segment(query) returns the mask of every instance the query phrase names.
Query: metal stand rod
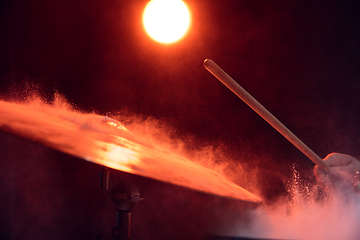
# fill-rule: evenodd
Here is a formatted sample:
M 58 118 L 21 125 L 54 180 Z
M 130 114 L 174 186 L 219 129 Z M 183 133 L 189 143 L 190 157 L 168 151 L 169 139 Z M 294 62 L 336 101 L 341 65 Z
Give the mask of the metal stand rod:
M 123 211 L 119 209 L 117 211 L 117 223 L 116 228 L 113 228 L 112 235 L 113 233 L 113 237 L 115 237 L 119 239 L 131 239 L 131 212 L 127 211 Z
M 109 168 L 105 167 L 106 166 L 103 166 L 100 172 L 99 181 L 99 187 L 105 191 L 106 192 L 108 192 L 109 188 L 109 182 L 110 172 Z

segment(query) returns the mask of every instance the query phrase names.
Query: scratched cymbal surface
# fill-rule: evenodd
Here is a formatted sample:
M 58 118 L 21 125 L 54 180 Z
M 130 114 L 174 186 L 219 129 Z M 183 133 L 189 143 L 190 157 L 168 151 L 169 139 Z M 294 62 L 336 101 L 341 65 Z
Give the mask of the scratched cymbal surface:
M 46 146 L 91 162 L 129 173 L 189 188 L 207 193 L 253 202 L 260 202 L 261 199 L 213 171 L 174 153 L 159 151 L 143 143 L 120 123 L 112 119 L 98 115 L 80 113 L 61 108 L 43 104 L 22 104 L 0 101 L 0 130 L 8 132 L 40 143 Z

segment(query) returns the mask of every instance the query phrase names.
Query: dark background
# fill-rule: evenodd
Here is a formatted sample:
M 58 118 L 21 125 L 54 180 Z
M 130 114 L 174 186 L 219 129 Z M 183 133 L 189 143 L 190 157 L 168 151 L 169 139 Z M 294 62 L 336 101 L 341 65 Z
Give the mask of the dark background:
M 172 129 L 172 137 L 181 139 L 189 148 L 198 149 L 210 145 L 222 151 L 229 160 L 254 170 L 258 175 L 258 184 L 264 200 L 271 202 L 285 193 L 284 183 L 292 177 L 291 167 L 294 163 L 304 179 L 312 180 L 312 163 L 239 99 L 203 68 L 203 60 L 210 57 L 321 157 L 333 152 L 340 152 L 360 157 L 359 141 L 360 129 L 360 108 L 358 104 L 360 68 L 360 38 L 359 17 L 360 3 L 356 1 L 256 1 L 228 0 L 224 1 L 206 0 L 186 1 L 192 13 L 192 24 L 188 35 L 180 42 L 170 45 L 159 44 L 150 39 L 143 29 L 141 21 L 142 13 L 147 1 L 138 0 L 126 1 L 121 0 L 83 1 L 10 0 L 1 2 L 0 29 L 0 91 L 4 100 L 24 98 L 28 92 L 34 90 L 49 102 L 58 91 L 78 110 L 103 114 L 110 111 L 112 115 L 125 112 L 143 119 L 154 118 Z M 4 162 L 10 161 L 12 155 L 7 155 Z M 81 168 L 91 168 L 88 163 Z M 12 173 L 17 180 L 18 174 Z

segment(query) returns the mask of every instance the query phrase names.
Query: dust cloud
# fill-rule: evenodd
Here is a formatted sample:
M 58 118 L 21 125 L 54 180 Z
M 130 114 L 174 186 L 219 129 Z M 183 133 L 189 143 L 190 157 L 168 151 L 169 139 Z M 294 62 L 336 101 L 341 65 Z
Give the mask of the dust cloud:
M 325 186 L 314 182 L 310 182 L 302 177 L 293 165 L 293 179 L 287 183 L 287 188 L 289 194 L 287 198 L 281 198 L 275 203 L 268 205 L 264 204 L 253 212 L 252 225 L 248 229 L 240 228 L 232 232 L 234 236 L 250 236 L 255 238 L 278 239 L 293 239 L 316 240 L 322 239 L 337 240 L 354 240 L 360 238 L 360 232 L 358 225 L 360 218 L 360 196 L 346 185 L 340 183 L 335 186 Z
M 353 192 L 339 186 L 330 189 L 319 185 L 315 182 L 302 177 L 294 166 L 292 180 L 284 183 L 288 191 L 287 197 L 279 197 L 277 201 L 269 203 L 265 201 L 259 206 L 243 207 L 244 203 L 240 204 L 242 214 L 236 215 L 239 209 L 233 202 L 225 208 L 213 209 L 210 202 L 202 205 L 211 208 L 219 219 L 213 219 L 217 224 L 212 233 L 225 236 L 243 236 L 257 238 L 284 239 L 343 239 L 348 240 L 359 239 L 360 233 L 357 226 L 360 219 L 360 197 Z M 107 136 L 112 135 L 120 136 L 163 153 L 178 155 L 195 162 L 240 185 L 260 197 L 265 194 L 259 188 L 258 183 L 259 171 L 228 160 L 222 149 L 209 146 L 199 148 L 191 145 L 191 141 L 187 142 L 176 138 L 176 130 L 169 128 L 166 124 L 151 118 L 142 119 L 135 116 L 117 114 L 109 117 L 102 116 L 95 113 L 83 113 L 74 110 L 72 106 L 63 98 L 57 94 L 52 103 L 46 103 L 38 97 L 31 97 L 25 101 L 14 103 L 2 102 L 2 111 L 6 105 L 13 111 L 24 111 L 24 105 L 30 120 L 34 117 L 34 113 L 38 114 L 36 117 L 40 124 L 35 124 L 28 134 L 20 136 L 42 143 L 41 139 L 34 138 L 31 134 L 42 130 L 40 125 L 52 120 L 61 130 L 65 129 L 70 133 L 80 129 L 85 135 L 101 141 L 110 141 Z M 5 132 L 10 130 L 4 123 L 6 117 L 8 121 L 17 121 L 15 126 L 21 128 L 23 123 L 14 116 L 3 114 L 1 127 Z M 84 138 L 69 134 L 70 136 L 81 142 L 85 149 L 91 148 L 93 142 L 89 142 Z M 60 137 L 55 129 L 49 136 L 54 137 Z M 196 202 L 190 206 L 196 212 Z M 58 144 L 66 144 L 66 138 Z M 205 223 L 211 225 L 208 218 Z M 221 203 L 221 201 L 215 201 L 211 203 Z M 168 235 L 173 234 L 169 230 Z M 108 124 L 103 124 L 104 120 Z M 200 200 L 202 197 L 196 196 Z

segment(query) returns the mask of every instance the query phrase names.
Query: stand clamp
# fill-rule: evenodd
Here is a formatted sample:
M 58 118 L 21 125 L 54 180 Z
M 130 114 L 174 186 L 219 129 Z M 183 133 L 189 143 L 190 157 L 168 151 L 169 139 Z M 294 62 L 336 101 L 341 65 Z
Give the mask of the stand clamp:
M 111 199 L 114 204 L 117 208 L 117 222 L 116 227 L 112 227 L 112 237 L 118 239 L 131 239 L 131 210 L 141 201 L 145 199 L 140 198 L 140 193 L 138 188 L 134 184 L 121 182 L 123 183 L 114 182 L 110 181 L 110 171 L 108 167 L 103 167 L 100 172 L 99 184 L 101 189 L 103 189 Z

